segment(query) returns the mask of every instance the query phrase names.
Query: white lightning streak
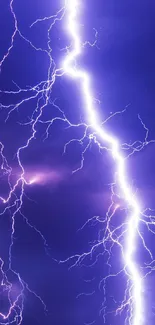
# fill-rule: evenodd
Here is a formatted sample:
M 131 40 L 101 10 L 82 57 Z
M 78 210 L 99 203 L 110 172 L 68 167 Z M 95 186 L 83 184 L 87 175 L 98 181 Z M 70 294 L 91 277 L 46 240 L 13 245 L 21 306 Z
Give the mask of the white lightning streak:
M 68 0 L 66 4 L 67 14 L 68 12 L 67 26 L 68 32 L 72 39 L 72 50 L 68 54 L 63 63 L 64 72 L 73 78 L 78 79 L 81 86 L 81 93 L 84 101 L 84 105 L 87 115 L 89 123 L 101 141 L 108 143 L 109 146 L 116 164 L 116 170 L 117 182 L 121 190 L 123 198 L 125 199 L 131 209 L 131 213 L 128 219 L 128 225 L 126 235 L 126 242 L 122 249 L 125 267 L 125 269 L 132 283 L 132 307 L 133 311 L 129 321 L 134 325 L 142 325 L 144 321 L 142 315 L 143 306 L 142 301 L 142 279 L 134 258 L 134 254 L 136 247 L 136 236 L 140 219 L 140 207 L 138 202 L 133 195 L 128 185 L 125 167 L 125 160 L 121 152 L 119 141 L 109 134 L 101 126 L 101 121 L 93 104 L 93 97 L 90 82 L 89 74 L 85 71 L 78 68 L 74 64 L 76 59 L 82 51 L 82 44 L 79 31 L 78 15 L 80 14 L 80 0 Z

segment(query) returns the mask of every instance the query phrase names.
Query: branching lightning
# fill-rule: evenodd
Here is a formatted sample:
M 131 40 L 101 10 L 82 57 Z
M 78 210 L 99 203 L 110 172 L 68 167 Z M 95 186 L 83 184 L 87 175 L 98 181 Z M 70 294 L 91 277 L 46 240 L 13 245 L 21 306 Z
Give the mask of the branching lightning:
M 11 216 L 11 235 L 8 256 L 8 270 L 6 271 L 4 259 L 0 258 L 1 270 L 1 288 L 7 292 L 8 302 L 8 310 L 5 314 L 0 311 L 0 324 L 22 324 L 24 304 L 24 294 L 26 290 L 40 300 L 45 310 L 47 309 L 45 304 L 39 295 L 30 289 L 28 285 L 12 265 L 12 253 L 17 215 L 23 218 L 29 227 L 33 228 L 43 240 L 43 243 L 46 249 L 48 245 L 43 233 L 32 225 L 22 211 L 25 186 L 30 186 L 46 178 L 42 172 L 28 177 L 22 159 L 22 155 L 36 138 L 38 125 L 43 124 L 46 128 L 43 141 L 47 140 L 51 128 L 53 124 L 60 121 L 70 128 L 83 128 L 84 132 L 80 139 L 72 138 L 64 145 L 64 154 L 71 143 L 78 142 L 83 148 L 80 166 L 73 171 L 73 173 L 80 171 L 83 167 L 86 152 L 91 143 L 95 143 L 101 151 L 107 150 L 114 161 L 115 165 L 114 182 L 110 185 L 111 193 L 111 203 L 104 219 L 98 216 L 93 217 L 85 223 L 81 230 L 87 225 L 99 223 L 102 227 L 98 239 L 89 251 L 70 257 L 60 263 L 74 260 L 72 266 L 83 264 L 87 257 L 95 255 L 95 264 L 102 253 L 97 253 L 98 248 L 102 247 L 103 253 L 107 254 L 107 265 L 109 265 L 109 274 L 101 280 L 99 285 L 105 295 L 101 309 L 105 323 L 108 316 L 106 309 L 106 282 L 112 277 L 117 277 L 123 273 L 126 279 L 126 287 L 123 300 L 117 304 L 114 314 L 119 316 L 124 310 L 126 314 L 124 325 L 142 325 L 146 323 L 145 308 L 143 297 L 146 276 L 150 274 L 155 268 L 155 262 L 151 251 L 145 243 L 145 239 L 140 230 L 140 224 L 144 225 L 148 231 L 154 234 L 155 217 L 149 209 L 143 211 L 129 183 L 126 165 L 127 158 L 137 152 L 142 150 L 154 140 L 148 141 L 149 131 L 139 115 L 139 120 L 143 127 L 146 135 L 144 141 L 136 141 L 132 144 L 122 143 L 108 132 L 105 126 L 114 115 L 123 113 L 126 109 L 112 115 L 103 122 L 98 114 L 89 73 L 78 66 L 77 61 L 85 46 L 96 46 L 97 38 L 97 32 L 95 28 L 95 42 L 88 41 L 82 42 L 80 27 L 81 0 L 66 0 L 63 7 L 54 15 L 38 19 L 31 24 L 30 28 L 45 21 L 49 23 L 47 34 L 47 48 L 36 47 L 20 30 L 14 7 L 14 1 L 10 0 L 10 9 L 14 22 L 14 30 L 11 39 L 10 46 L 0 61 L 1 70 L 5 67 L 5 63 L 11 54 L 17 35 L 35 51 L 45 53 L 49 61 L 47 78 L 36 85 L 29 87 L 21 88 L 15 83 L 17 90 L 0 90 L 1 94 L 15 96 L 20 95 L 24 97 L 15 104 L 5 105 L 1 102 L 1 109 L 5 111 L 5 123 L 7 123 L 11 115 L 25 104 L 35 100 L 36 104 L 31 116 L 28 116 L 26 122 L 19 122 L 23 126 L 30 126 L 30 134 L 25 143 L 17 149 L 16 156 L 20 170 L 17 180 L 12 181 L 13 168 L 6 157 L 4 144 L 0 142 L 1 168 L 1 174 L 6 177 L 9 190 L 6 196 L 0 195 L 1 207 L 1 216 L 8 212 Z M 86 120 L 76 124 L 70 122 L 63 110 L 56 104 L 56 100 L 51 100 L 52 87 L 60 77 L 69 78 L 80 86 L 80 94 L 83 104 Z M 71 42 L 71 46 L 66 46 L 65 58 L 59 64 L 59 69 L 52 56 L 51 38 L 50 34 L 53 27 L 59 22 L 63 22 Z M 116 245 L 119 249 L 123 265 L 117 273 L 111 272 L 112 250 Z M 149 261 L 144 267 L 140 267 L 136 259 L 139 239 L 140 239 L 149 257 Z M 57 113 L 54 118 L 46 120 L 43 116 L 44 110 L 50 103 Z M 113 227 L 113 221 L 117 213 L 123 210 L 124 220 L 119 226 Z M 18 284 L 18 292 L 14 298 L 13 289 L 10 273 L 14 275 Z M 123 199 L 123 209 L 119 203 Z M 87 139 L 86 146 L 83 142 Z M 79 298 L 83 293 L 78 295 Z

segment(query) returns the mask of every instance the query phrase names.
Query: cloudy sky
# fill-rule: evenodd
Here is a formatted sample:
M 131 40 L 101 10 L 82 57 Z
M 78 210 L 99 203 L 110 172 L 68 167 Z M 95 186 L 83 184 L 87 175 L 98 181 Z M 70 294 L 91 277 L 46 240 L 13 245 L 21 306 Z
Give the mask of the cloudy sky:
M 45 102 L 45 97 L 36 92 L 47 86 L 49 63 L 48 30 L 54 18 L 41 21 L 42 18 L 55 15 L 63 5 L 63 1 L 37 0 L 13 0 L 0 0 L 0 59 L 1 63 L 0 82 L 0 129 L 1 155 L 0 196 L 6 200 L 12 188 L 17 185 L 7 204 L 1 203 L 0 208 L 1 215 L 0 224 L 0 253 L 4 261 L 4 270 L 13 286 L 11 296 L 12 302 L 22 290 L 18 275 L 19 273 L 25 286 L 24 297 L 23 325 L 58 324 L 71 325 L 94 324 L 99 325 L 104 323 L 104 307 L 107 314 L 106 325 L 124 325 L 126 310 L 121 315 L 116 317 L 114 311 L 122 300 L 125 283 L 124 276 L 120 275 L 117 279 L 108 281 L 105 292 L 101 281 L 108 273 L 107 256 L 103 246 L 90 258 L 74 268 L 69 269 L 76 259 L 72 259 L 65 263 L 58 263 L 71 256 L 88 252 L 104 230 L 104 223 L 92 221 L 92 226 L 88 223 L 86 227 L 82 227 L 92 216 L 99 216 L 103 222 L 110 203 L 111 194 L 109 184 L 114 181 L 115 165 L 109 153 L 104 149 L 101 153 L 93 140 L 85 154 L 83 168 L 75 173 L 71 173 L 81 166 L 82 152 L 88 145 L 88 137 L 82 143 L 73 140 L 66 148 L 64 154 L 64 146 L 72 139 L 81 139 L 84 133 L 84 125 L 69 128 L 67 123 L 59 120 L 64 118 L 63 111 L 66 117 L 72 124 L 86 123 L 86 116 L 79 84 L 66 77 L 58 77 L 50 92 L 48 102 L 35 127 L 36 131 L 33 139 L 28 143 L 33 133 L 33 124 Z M 123 143 L 132 143 L 137 140 L 144 141 L 146 134 L 144 124 L 149 130 L 148 140 L 155 139 L 154 117 L 155 94 L 154 90 L 155 80 L 155 39 L 154 35 L 155 25 L 155 5 L 153 0 L 145 1 L 83 0 L 81 7 L 81 15 L 79 15 L 81 38 L 84 44 L 82 56 L 77 60 L 77 65 L 89 71 L 94 102 L 103 121 L 116 112 L 121 111 L 106 123 L 106 129 Z M 154 208 L 155 181 L 155 166 L 154 143 L 150 143 L 141 152 L 137 152 L 127 160 L 127 168 L 130 186 L 136 192 L 143 209 Z M 63 10 L 49 33 L 52 62 L 50 79 L 55 65 L 59 68 L 66 54 L 66 48 L 72 45 L 70 37 L 66 29 L 67 17 L 60 18 Z M 151 322 L 153 318 L 152 313 L 155 298 L 151 288 L 154 284 L 154 276 L 150 276 L 146 282 L 144 290 L 146 305 Z M 118 272 L 122 266 L 120 250 L 113 248 L 111 263 L 113 272 Z M 7 313 L 9 306 L 7 293 L 1 287 L 0 312 Z M 11 271 L 7 271 L 9 267 L 9 249 L 11 241 L 11 232 L 14 213 L 15 213 L 15 229 L 11 254 Z M 138 265 L 148 262 L 146 254 L 139 247 L 137 260 Z M 117 219 L 111 227 L 118 226 L 127 215 L 122 209 L 116 215 Z M 148 245 L 154 254 L 153 236 L 142 230 Z M 45 303 L 48 311 L 44 312 L 44 306 L 38 298 L 29 291 L 34 291 Z M 23 170 L 25 179 L 24 193 L 22 179 L 18 182 Z M 124 209 L 124 203 L 120 197 L 119 204 Z M 18 25 L 18 31 L 14 29 L 15 19 Z M 15 317 L 15 311 L 10 317 L 10 323 Z M 22 206 L 18 212 L 22 192 Z M 37 18 L 41 20 L 33 25 Z M 57 121 L 50 123 L 57 116 Z M 20 299 L 19 308 L 23 307 Z M 11 47 L 11 36 L 13 36 L 13 42 Z M 26 289 L 26 282 L 30 290 Z M 16 314 L 20 313 L 17 307 Z M 36 84 L 38 88 L 32 89 Z

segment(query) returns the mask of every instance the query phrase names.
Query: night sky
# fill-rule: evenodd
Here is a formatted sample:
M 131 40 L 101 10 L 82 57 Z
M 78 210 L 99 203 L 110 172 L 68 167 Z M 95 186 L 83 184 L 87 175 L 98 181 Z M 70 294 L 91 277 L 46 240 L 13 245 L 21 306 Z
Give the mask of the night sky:
M 23 294 L 23 318 L 22 325 L 78 325 L 87 324 L 125 325 L 126 309 L 116 317 L 115 312 L 123 298 L 125 286 L 125 275 L 121 274 L 116 278 L 109 278 L 104 291 L 102 279 L 108 275 L 107 254 L 102 246 L 76 266 L 70 267 L 76 262 L 76 258 L 60 263 L 74 255 L 89 251 L 104 230 L 104 222 L 94 222 L 82 227 L 92 216 L 99 216 L 103 221 L 109 206 L 111 197 L 110 184 L 114 181 L 115 165 L 110 153 L 106 150 L 100 151 L 95 141 L 91 142 L 84 156 L 83 168 L 74 173 L 81 165 L 83 151 L 90 141 L 86 137 L 83 142 L 73 141 L 67 146 L 64 154 L 64 146 L 72 139 L 82 139 L 84 132 L 84 126 L 69 128 L 67 123 L 56 119 L 51 126 L 49 121 L 56 117 L 63 117 L 62 110 L 71 124 L 86 123 L 86 116 L 78 82 L 64 76 L 57 78 L 50 92 L 47 104 L 44 108 L 42 116 L 37 123 L 35 136 L 27 147 L 20 151 L 20 160 L 25 172 L 25 179 L 29 184 L 25 184 L 23 189 L 21 180 L 7 203 L 0 202 L 0 255 L 4 262 L 3 270 L 0 275 L 2 281 L 4 272 L 12 285 L 10 301 L 14 301 L 22 289 L 19 279 L 19 273 L 25 287 Z M 81 5 L 80 28 L 81 37 L 84 44 L 82 55 L 77 59 L 77 64 L 89 72 L 95 105 L 103 121 L 116 112 L 123 112 L 116 115 L 105 124 L 107 131 L 118 138 L 122 144 L 126 143 L 130 144 L 137 140 L 144 142 L 146 133 L 143 123 L 149 130 L 148 141 L 155 139 L 155 4 L 153 0 L 142 1 L 136 0 L 117 1 L 111 0 L 83 0 Z M 63 0 L 15 0 L 11 3 L 19 26 L 11 46 L 11 38 L 14 32 L 14 19 L 9 0 L 0 0 L 0 59 L 1 63 L 0 80 L 0 140 L 1 144 L 0 197 L 7 199 L 10 191 L 18 181 L 22 172 L 18 157 L 18 148 L 24 147 L 32 135 L 33 123 L 45 101 L 45 94 L 32 90 L 36 84 L 41 90 L 48 79 L 49 58 L 48 53 L 48 30 L 54 18 L 41 21 L 30 27 L 36 19 L 55 15 L 63 5 Z M 142 209 L 155 208 L 154 200 L 155 194 L 155 146 L 153 142 L 131 155 L 126 162 L 129 184 L 138 197 Z M 66 15 L 62 19 L 58 19 L 49 33 L 53 70 L 55 65 L 59 69 L 71 43 L 70 36 L 66 30 Z M 155 304 L 155 278 L 153 273 L 146 278 L 144 290 L 145 312 L 148 316 L 145 324 L 154 325 L 153 308 Z M 111 273 L 117 273 L 122 267 L 122 258 L 118 247 L 113 247 L 111 255 Z M 151 260 L 138 239 L 137 262 L 140 268 Z M 7 313 L 9 308 L 8 293 L 0 284 L 0 313 Z M 145 237 L 146 242 L 155 257 L 155 235 L 150 234 L 142 224 L 141 232 Z M 118 226 L 126 216 L 126 209 L 116 212 L 116 218 L 112 227 Z M 0 319 L 1 324 L 21 324 L 14 314 L 20 311 L 17 308 L 7 321 Z M 15 214 L 15 227 L 11 249 L 11 265 L 9 255 L 14 212 Z M 39 299 L 29 291 L 33 291 L 43 300 L 47 307 L 47 312 Z M 18 305 L 22 308 L 22 297 Z M 10 47 L 10 54 L 5 57 Z M 119 205 L 124 204 L 120 198 Z M 129 153 L 124 150 L 125 155 Z

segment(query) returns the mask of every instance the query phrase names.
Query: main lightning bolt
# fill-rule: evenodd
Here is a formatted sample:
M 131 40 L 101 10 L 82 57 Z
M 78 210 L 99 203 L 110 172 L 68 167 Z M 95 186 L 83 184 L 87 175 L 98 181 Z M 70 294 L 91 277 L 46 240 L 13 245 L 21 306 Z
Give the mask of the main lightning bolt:
M 24 96 L 17 103 L 6 105 L 1 102 L 1 108 L 5 113 L 5 124 L 9 120 L 10 116 L 23 105 L 35 100 L 35 107 L 24 123 L 20 122 L 20 126 L 29 126 L 30 134 L 26 140 L 17 150 L 15 154 L 20 172 L 13 179 L 14 171 L 6 157 L 4 144 L 0 141 L 1 173 L 7 180 L 9 194 L 0 196 L 2 215 L 9 212 L 11 216 L 11 234 L 8 261 L 8 268 L 6 272 L 4 259 L 0 258 L 0 268 L 2 280 L 0 285 L 3 291 L 7 292 L 8 302 L 9 307 L 6 313 L 0 312 L 1 319 L 0 324 L 21 324 L 23 319 L 24 295 L 25 290 L 35 295 L 40 301 L 46 311 L 46 305 L 37 293 L 31 290 L 19 273 L 12 266 L 12 250 L 14 243 L 16 216 L 20 215 L 26 223 L 30 227 L 40 236 L 47 252 L 48 244 L 41 231 L 34 226 L 23 213 L 23 208 L 25 192 L 25 186 L 31 186 L 40 182 L 44 183 L 49 177 L 53 182 L 57 177 L 55 172 L 49 173 L 42 170 L 35 174 L 31 171 L 27 172 L 23 162 L 22 155 L 36 138 L 38 125 L 42 125 L 46 128 L 43 140 L 47 139 L 53 123 L 62 122 L 70 128 L 79 128 L 85 131 L 80 139 L 73 138 L 64 145 L 64 154 L 70 143 L 77 142 L 85 147 L 82 153 L 80 166 L 72 172 L 76 173 L 82 169 L 86 152 L 93 141 L 101 150 L 108 150 L 115 163 L 115 182 L 111 184 L 111 204 L 104 219 L 96 216 L 86 222 L 82 228 L 90 223 L 99 223 L 104 226 L 104 236 L 102 228 L 98 239 L 88 252 L 67 258 L 64 262 L 75 259 L 74 265 L 78 265 L 84 261 L 86 257 L 91 256 L 100 246 L 108 255 L 107 265 L 111 268 L 110 262 L 112 249 L 115 245 L 120 249 L 123 266 L 116 274 L 110 272 L 100 283 L 100 288 L 102 284 L 106 296 L 106 281 L 112 277 L 116 277 L 123 273 L 126 278 L 126 289 L 124 293 L 124 298 L 115 311 L 116 315 L 126 310 L 125 325 L 143 325 L 145 321 L 143 296 L 144 288 L 144 280 L 155 268 L 155 263 L 151 251 L 146 245 L 145 240 L 140 231 L 140 224 L 144 225 L 148 231 L 154 234 L 155 217 L 149 214 L 153 212 L 149 209 L 142 211 L 141 207 L 129 184 L 126 165 L 127 158 L 136 152 L 140 151 L 154 140 L 148 141 L 149 131 L 139 116 L 137 116 L 146 134 L 144 141 L 136 141 L 132 144 L 122 143 L 107 131 L 105 125 L 114 115 L 123 113 L 125 110 L 113 114 L 103 122 L 97 112 L 89 73 L 78 66 L 77 61 L 84 47 L 96 45 L 97 32 L 94 28 L 96 40 L 92 43 L 88 41 L 82 43 L 82 36 L 80 32 L 80 19 L 82 0 L 66 0 L 63 7 L 54 15 L 38 19 L 31 24 L 30 28 L 43 21 L 49 24 L 47 34 L 47 48 L 37 47 L 20 31 L 12 0 L 10 0 L 10 9 L 14 22 L 14 29 L 9 47 L 0 62 L 0 68 L 2 69 L 12 52 L 17 35 L 34 51 L 42 53 L 47 56 L 49 62 L 46 79 L 33 86 L 21 88 L 15 83 L 17 90 L 0 90 L 1 95 Z M 76 124 L 71 123 L 62 109 L 56 104 L 56 100 L 51 101 L 53 84 L 62 76 L 74 80 L 80 87 L 80 96 L 82 100 L 86 117 L 86 121 Z M 53 27 L 60 22 L 64 22 L 72 45 L 66 47 L 66 53 L 58 68 L 52 56 L 51 39 L 50 34 Z M 135 258 L 138 251 L 138 239 L 139 237 L 150 259 L 146 266 L 140 268 Z M 117 212 L 122 206 L 118 203 L 123 200 L 123 211 L 127 209 L 123 223 L 116 227 L 112 224 Z M 46 119 L 43 113 L 49 103 L 55 109 L 55 116 L 50 119 Z M 14 286 L 12 280 L 12 274 L 16 279 L 18 286 L 17 294 L 13 296 Z M 104 299 L 102 310 L 106 310 L 106 299 Z M 88 140 L 85 145 L 84 140 Z M 96 257 L 96 262 L 100 253 Z
M 130 208 L 131 212 L 128 218 L 127 224 L 128 224 L 125 236 L 125 241 L 124 246 L 121 246 L 125 266 L 124 267 L 128 275 L 132 282 L 131 297 L 129 298 L 133 300 L 133 307 L 134 309 L 132 317 L 132 325 L 139 325 L 143 323 L 142 313 L 143 309 L 142 300 L 142 281 L 140 272 L 134 260 L 134 254 L 136 247 L 136 238 L 141 210 L 138 202 L 131 191 L 127 181 L 125 166 L 125 160 L 121 152 L 119 141 L 110 135 L 102 126 L 102 124 L 94 106 L 89 74 L 83 70 L 78 69 L 75 65 L 75 59 L 81 54 L 82 48 L 81 40 L 79 32 L 78 16 L 80 13 L 80 1 L 76 0 L 67 0 L 68 20 L 67 27 L 73 41 L 73 49 L 66 58 L 63 65 L 65 72 L 70 76 L 76 79 L 78 79 L 81 86 L 81 94 L 83 98 L 85 110 L 86 110 L 88 120 L 88 124 L 92 127 L 97 137 L 102 143 L 106 142 L 111 151 L 111 152 L 116 164 L 116 178 L 120 188 L 122 197 L 125 199 Z M 119 241 L 116 241 L 118 245 L 121 245 Z

